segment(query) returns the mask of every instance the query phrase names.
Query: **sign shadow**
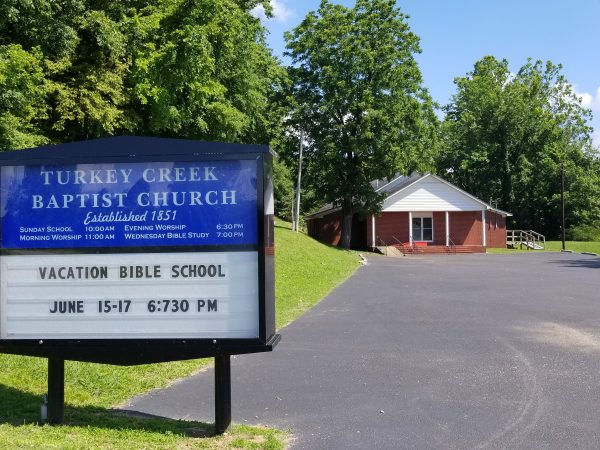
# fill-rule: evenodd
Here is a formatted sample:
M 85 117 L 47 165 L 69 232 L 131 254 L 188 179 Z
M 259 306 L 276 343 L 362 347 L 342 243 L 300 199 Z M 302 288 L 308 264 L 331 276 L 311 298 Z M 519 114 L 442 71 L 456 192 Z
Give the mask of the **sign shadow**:
M 133 411 L 126 411 L 90 406 L 75 406 L 65 403 L 65 412 L 63 425 L 75 427 L 91 427 L 118 430 L 124 429 L 155 433 L 172 433 L 194 438 L 202 438 L 216 436 L 214 424 L 194 421 L 177 420 Z M 43 425 L 40 416 L 40 407 L 43 401 L 43 396 L 29 393 L 0 383 L 0 424 L 6 424 L 14 426 L 35 425 Z

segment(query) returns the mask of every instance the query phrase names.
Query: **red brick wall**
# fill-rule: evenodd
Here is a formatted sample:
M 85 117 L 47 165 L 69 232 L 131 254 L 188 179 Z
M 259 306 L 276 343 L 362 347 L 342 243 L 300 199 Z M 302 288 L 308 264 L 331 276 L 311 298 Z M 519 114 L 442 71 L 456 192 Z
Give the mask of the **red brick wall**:
M 341 238 L 342 218 L 342 212 L 336 212 L 319 219 L 308 219 L 308 234 L 312 237 L 324 243 L 337 246 Z
M 486 229 L 487 247 L 503 248 L 506 247 L 506 218 L 499 214 L 491 211 L 488 211 L 486 215 Z
M 450 236 L 456 245 L 467 245 L 482 246 L 482 240 L 481 211 L 471 211 L 469 212 L 449 212 L 450 228 Z M 394 237 L 403 242 L 409 242 L 409 229 L 408 212 L 385 212 L 375 218 L 377 240 L 376 245 L 381 245 L 379 238 L 390 245 L 396 243 Z M 307 224 L 309 235 L 322 242 L 332 245 L 338 245 L 341 235 L 341 212 L 337 212 L 320 219 L 310 219 Z M 506 219 L 499 214 L 487 211 L 486 216 L 486 243 L 488 247 L 496 247 L 503 248 L 506 244 Z M 434 245 L 445 245 L 445 212 L 433 212 Z M 369 248 L 372 242 L 372 221 L 369 215 L 365 220 L 364 231 L 358 229 L 353 225 L 353 234 L 359 232 Z M 353 244 L 357 244 L 359 237 L 354 235 Z
M 446 245 L 446 235 L 445 216 L 445 212 L 433 212 L 433 245 Z
M 473 212 L 449 212 L 450 228 L 450 235 L 456 245 L 481 245 L 482 241 L 481 214 L 480 210 Z M 409 242 L 409 216 L 408 212 L 386 212 L 376 218 L 376 235 L 387 243 L 392 244 L 396 241 L 392 237 L 394 236 L 403 242 Z M 445 212 L 433 212 L 434 241 L 432 245 L 446 245 L 445 228 Z M 367 218 L 367 243 L 371 245 L 372 234 L 371 227 L 371 220 Z
M 377 240 L 376 245 L 380 245 L 379 239 L 382 239 L 387 244 L 392 245 L 396 243 L 394 237 L 403 242 L 408 242 L 409 238 L 409 231 L 408 212 L 385 212 L 375 218 L 376 222 L 375 227 Z M 367 242 L 370 247 L 372 240 L 372 222 L 370 217 L 366 219 L 367 221 Z
M 481 211 L 469 211 L 467 212 L 450 212 L 450 237 L 456 245 L 482 245 L 482 234 Z

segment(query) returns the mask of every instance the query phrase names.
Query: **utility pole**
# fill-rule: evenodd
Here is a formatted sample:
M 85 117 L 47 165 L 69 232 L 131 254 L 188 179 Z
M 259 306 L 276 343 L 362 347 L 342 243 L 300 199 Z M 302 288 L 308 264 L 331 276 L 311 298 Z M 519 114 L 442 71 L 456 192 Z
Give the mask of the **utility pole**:
M 296 208 L 295 201 L 296 191 L 292 185 L 292 197 L 293 195 L 291 206 L 291 214 L 292 228 L 293 232 L 296 228 L 296 221 L 295 214 Z
M 303 156 L 303 147 L 304 133 L 301 129 L 300 136 L 299 157 L 298 174 L 297 185 L 296 202 L 295 221 L 293 225 L 293 229 L 297 232 L 299 231 L 300 207 L 301 187 L 302 160 Z
M 566 250 L 565 243 L 565 213 L 564 190 L 565 188 L 564 183 L 564 160 L 561 164 L 561 216 L 562 226 L 561 224 L 562 232 L 562 250 L 564 251 Z

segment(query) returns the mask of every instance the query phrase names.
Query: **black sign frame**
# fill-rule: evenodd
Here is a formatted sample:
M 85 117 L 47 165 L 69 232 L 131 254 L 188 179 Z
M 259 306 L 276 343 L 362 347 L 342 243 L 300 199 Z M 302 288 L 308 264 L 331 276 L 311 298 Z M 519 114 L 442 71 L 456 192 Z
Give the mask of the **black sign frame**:
M 221 143 L 176 139 L 128 136 L 121 136 L 0 153 L 0 166 L 58 164 L 90 164 L 97 163 L 205 161 L 216 160 L 257 160 L 257 203 L 258 259 L 259 337 L 255 339 L 50 339 L 0 339 L 0 352 L 58 359 L 122 365 L 129 365 L 272 351 L 281 338 L 275 331 L 274 258 L 273 211 L 267 211 L 267 195 L 272 195 L 273 154 L 268 146 Z M 0 249 L 0 256 L 12 254 L 69 254 L 189 252 L 197 252 L 249 250 L 248 246 L 207 246 L 196 246 L 190 247 L 172 246 L 154 247 L 142 247 L 90 248 L 80 249 Z

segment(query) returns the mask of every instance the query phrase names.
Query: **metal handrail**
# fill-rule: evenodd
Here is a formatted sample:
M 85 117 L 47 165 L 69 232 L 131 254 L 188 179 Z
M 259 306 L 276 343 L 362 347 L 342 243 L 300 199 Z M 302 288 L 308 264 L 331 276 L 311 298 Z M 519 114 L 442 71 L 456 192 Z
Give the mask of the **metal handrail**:
M 383 246 L 385 249 L 385 256 L 387 256 L 387 245 L 385 241 L 381 238 L 378 235 L 376 238 L 376 242 L 378 240 Z
M 456 245 L 449 235 L 448 238 L 450 245 L 451 252 L 454 254 L 456 254 Z
M 402 247 L 401 251 L 403 255 L 407 255 L 406 254 L 405 252 L 412 253 L 410 254 L 414 253 L 414 246 L 411 246 L 410 243 L 407 247 L 404 242 L 400 240 L 395 236 L 392 236 L 393 239 Z
M 393 239 L 399 244 L 403 246 L 404 246 L 404 242 L 403 242 L 396 237 L 397 236 L 392 236 Z
M 532 230 L 529 230 L 528 233 L 530 233 L 534 238 L 538 238 L 536 239 L 538 242 L 540 241 L 544 242 L 543 243 L 542 247 L 545 249 L 545 236 L 540 233 L 536 232 Z M 534 243 L 535 245 L 535 242 Z
M 528 250 L 532 248 L 534 249 L 541 242 L 544 244 L 541 244 L 542 249 L 545 249 L 546 243 L 545 237 L 543 234 L 536 232 L 532 230 L 507 230 L 507 244 L 516 245 L 520 245 L 521 249 L 524 244 L 527 246 Z

